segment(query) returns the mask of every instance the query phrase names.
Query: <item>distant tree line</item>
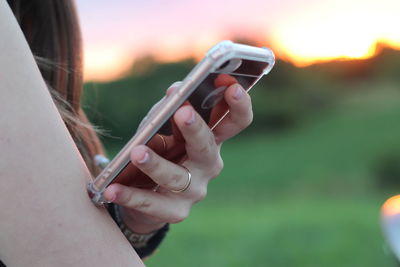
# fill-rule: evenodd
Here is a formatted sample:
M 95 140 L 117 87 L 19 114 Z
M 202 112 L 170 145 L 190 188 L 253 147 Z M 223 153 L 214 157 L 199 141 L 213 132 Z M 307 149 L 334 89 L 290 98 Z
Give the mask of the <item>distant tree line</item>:
M 288 62 L 278 60 L 273 70 L 257 84 L 251 93 L 254 109 L 255 121 L 248 131 L 256 133 L 275 134 L 294 127 L 300 124 L 308 117 L 317 114 L 335 104 L 338 100 L 357 90 L 362 90 L 365 83 L 377 83 L 376 90 L 383 83 L 395 83 L 400 84 L 400 51 L 393 50 L 388 48 L 382 48 L 380 53 L 375 57 L 367 60 L 337 61 L 317 64 L 302 68 L 298 68 Z M 104 83 L 85 83 L 85 92 L 83 100 L 83 106 L 92 122 L 104 130 L 108 137 L 104 137 L 105 145 L 123 145 L 134 133 L 141 120 L 154 103 L 164 95 L 167 88 L 174 82 L 183 79 L 195 64 L 194 60 L 190 59 L 174 63 L 158 63 L 149 56 L 136 61 L 131 70 L 124 78 L 115 81 Z

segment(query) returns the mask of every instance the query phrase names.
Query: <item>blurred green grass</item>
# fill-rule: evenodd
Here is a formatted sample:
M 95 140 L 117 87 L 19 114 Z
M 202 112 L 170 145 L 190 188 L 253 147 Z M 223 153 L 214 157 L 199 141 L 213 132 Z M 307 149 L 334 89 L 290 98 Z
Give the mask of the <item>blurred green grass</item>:
M 210 183 L 208 196 L 204 201 L 194 206 L 188 219 L 178 225 L 173 225 L 168 237 L 155 255 L 146 261 L 147 266 L 208 266 L 212 267 L 259 266 L 372 266 L 398 266 L 385 245 L 381 232 L 379 221 L 380 207 L 387 198 L 400 191 L 400 92 L 398 88 L 400 73 L 400 53 L 387 48 L 374 58 L 364 61 L 340 61 L 298 68 L 285 61 L 277 61 L 273 71 L 251 91 L 255 118 L 251 127 L 238 136 L 226 142 L 222 149 L 225 167 L 221 175 Z M 84 107 L 92 122 L 108 131 L 113 138 L 102 138 L 110 155 L 114 155 L 132 135 L 136 127 L 151 105 L 164 94 L 167 85 L 182 78 L 195 63 L 191 60 L 167 64 L 161 64 L 145 58 L 134 66 L 131 74 L 120 80 L 102 84 L 90 83 L 85 85 Z
M 400 92 L 392 88 L 383 88 L 379 90 L 363 90 L 344 99 L 333 108 L 312 116 L 300 127 L 279 135 L 257 135 L 252 132 L 243 134 L 224 144 L 223 153 L 225 168 L 222 174 L 210 184 L 208 197 L 193 208 L 191 216 L 181 224 L 174 226 L 156 255 L 146 261 L 147 266 L 330 266 L 395 266 L 394 261 L 384 244 L 379 223 L 379 209 L 384 200 L 392 194 L 378 188 L 373 167 L 387 151 L 400 150 Z

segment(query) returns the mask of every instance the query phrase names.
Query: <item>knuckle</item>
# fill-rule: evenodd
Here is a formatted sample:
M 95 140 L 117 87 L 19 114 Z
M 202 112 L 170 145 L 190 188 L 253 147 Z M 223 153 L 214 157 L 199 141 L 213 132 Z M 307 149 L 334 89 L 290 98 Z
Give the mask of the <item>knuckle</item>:
M 182 182 L 182 176 L 176 173 L 174 173 L 169 176 L 167 180 L 162 183 L 161 186 L 172 189 L 177 189 L 181 187 L 180 185 Z
M 211 154 L 214 152 L 216 145 L 216 141 L 214 135 L 210 134 L 209 134 L 207 138 L 205 139 L 204 144 L 200 147 L 199 152 L 202 155 L 206 155 Z
M 206 145 L 201 146 L 199 150 L 199 152 L 201 155 L 208 154 L 212 151 L 209 150 L 211 150 L 210 146 L 208 144 L 204 144 Z
M 118 204 L 128 207 L 132 206 L 133 200 L 133 194 L 130 192 L 124 191 L 120 196 L 118 200 Z
M 213 167 L 210 170 L 210 175 L 211 179 L 216 178 L 221 172 L 224 166 L 224 164 L 222 158 L 219 156 L 215 162 Z
M 214 134 L 213 134 L 210 132 L 207 139 L 207 143 L 209 147 L 215 147 L 216 145 L 216 143 Z
M 194 193 L 194 199 L 195 203 L 196 203 L 204 199 L 207 195 L 207 187 L 202 187 Z
M 189 210 L 187 209 L 185 209 L 175 213 L 171 218 L 170 223 L 177 224 L 175 223 L 179 223 L 183 221 L 187 218 L 189 214 Z
M 142 198 L 137 198 L 133 201 L 131 208 L 143 211 L 143 210 L 147 210 L 151 207 L 151 203 L 150 199 L 144 197 Z

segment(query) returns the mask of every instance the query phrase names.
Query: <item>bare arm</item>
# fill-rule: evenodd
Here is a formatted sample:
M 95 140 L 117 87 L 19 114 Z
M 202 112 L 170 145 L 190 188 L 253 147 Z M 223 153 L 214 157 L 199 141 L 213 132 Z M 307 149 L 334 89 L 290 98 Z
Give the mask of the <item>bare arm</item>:
M 21 31 L 5 0 L 0 0 L 0 7 L 0 170 L 0 259 L 8 266 L 144 266 L 105 210 L 94 207 L 87 196 L 85 187 L 90 175 L 56 109 L 53 103 Z

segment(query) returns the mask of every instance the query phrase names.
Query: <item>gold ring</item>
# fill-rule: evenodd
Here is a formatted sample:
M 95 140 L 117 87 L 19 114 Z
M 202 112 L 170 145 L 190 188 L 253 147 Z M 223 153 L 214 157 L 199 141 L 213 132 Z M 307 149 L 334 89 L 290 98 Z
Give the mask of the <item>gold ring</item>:
M 181 165 L 181 167 L 185 169 L 187 173 L 187 181 L 184 187 L 178 190 L 168 190 L 175 193 L 180 193 L 186 191 L 189 187 L 191 183 L 191 176 L 192 176 L 189 170 L 185 166 Z
M 163 149 L 164 151 L 162 152 L 166 152 L 167 148 L 167 144 L 165 139 L 164 136 L 163 136 L 159 134 L 156 135 L 159 136 L 161 138 L 163 145 Z

